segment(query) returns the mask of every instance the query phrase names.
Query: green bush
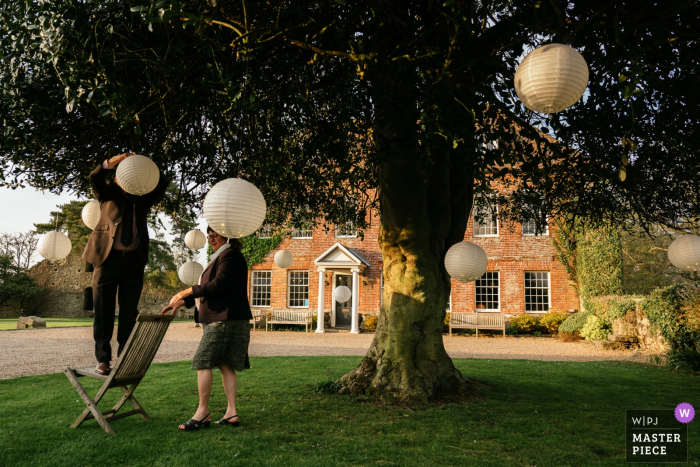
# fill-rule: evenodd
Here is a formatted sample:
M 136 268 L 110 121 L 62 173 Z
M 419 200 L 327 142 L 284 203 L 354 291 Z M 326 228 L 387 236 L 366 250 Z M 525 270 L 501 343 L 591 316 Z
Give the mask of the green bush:
M 515 327 L 511 326 L 507 326 L 505 330 L 506 335 L 514 335 L 518 334 L 518 330 Z
M 539 324 L 543 331 L 548 333 L 553 334 L 557 333 L 561 324 L 568 318 L 568 314 L 559 312 L 548 312 L 548 313 L 540 317 Z
M 537 316 L 533 316 L 526 313 L 523 313 L 515 317 L 510 319 L 510 326 L 516 329 L 518 333 L 528 333 L 536 331 L 540 331 L 540 320 Z
M 571 333 L 580 332 L 587 320 L 589 313 L 585 312 L 578 312 L 573 315 L 568 317 L 565 321 L 563 321 L 559 328 L 559 332 Z
M 612 331 L 612 327 L 610 322 L 590 313 L 585 324 L 580 331 L 581 336 L 588 340 L 607 340 L 609 335 Z

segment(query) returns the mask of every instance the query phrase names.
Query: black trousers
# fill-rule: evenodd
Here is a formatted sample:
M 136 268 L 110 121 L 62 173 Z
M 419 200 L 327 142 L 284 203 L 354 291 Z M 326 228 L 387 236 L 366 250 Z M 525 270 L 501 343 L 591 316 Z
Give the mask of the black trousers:
M 134 326 L 138 313 L 137 309 L 143 287 L 144 267 L 139 264 L 137 254 L 127 257 L 120 256 L 112 253 L 102 265 L 94 269 L 92 280 L 94 304 L 94 316 L 93 331 L 95 343 L 95 354 L 98 362 L 110 362 L 112 358 L 112 351 L 110 343 L 114 329 L 115 309 L 117 294 L 119 302 L 119 321 L 117 334 L 118 348 L 118 357 L 124 347 Z

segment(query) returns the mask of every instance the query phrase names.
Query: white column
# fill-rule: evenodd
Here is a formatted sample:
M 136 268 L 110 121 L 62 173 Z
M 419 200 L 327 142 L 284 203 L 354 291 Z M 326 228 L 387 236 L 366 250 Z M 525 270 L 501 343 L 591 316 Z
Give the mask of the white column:
M 319 275 L 318 305 L 317 326 L 316 333 L 324 333 L 324 301 L 325 273 L 325 269 L 321 268 L 318 269 Z
M 350 333 L 354 333 L 355 334 L 359 333 L 359 326 L 358 328 L 359 317 L 359 269 L 352 269 L 353 277 L 352 302 L 352 314 L 351 329 Z

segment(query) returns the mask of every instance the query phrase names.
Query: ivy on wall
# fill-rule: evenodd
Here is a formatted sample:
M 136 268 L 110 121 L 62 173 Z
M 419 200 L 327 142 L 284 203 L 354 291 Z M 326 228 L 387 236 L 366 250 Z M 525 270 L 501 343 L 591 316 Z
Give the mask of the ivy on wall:
M 283 236 L 280 232 L 269 238 L 259 238 L 255 235 L 248 236 L 241 239 L 243 245 L 241 251 L 246 259 L 249 269 L 254 265 L 262 262 L 267 254 L 278 246 L 282 240 Z
M 565 269 L 583 302 L 584 310 L 596 306 L 589 301 L 593 297 L 619 295 L 623 293 L 623 278 L 621 236 L 618 229 L 613 226 L 600 226 L 593 228 L 583 228 L 581 220 L 572 227 L 563 221 L 559 225 L 554 243 L 558 259 Z

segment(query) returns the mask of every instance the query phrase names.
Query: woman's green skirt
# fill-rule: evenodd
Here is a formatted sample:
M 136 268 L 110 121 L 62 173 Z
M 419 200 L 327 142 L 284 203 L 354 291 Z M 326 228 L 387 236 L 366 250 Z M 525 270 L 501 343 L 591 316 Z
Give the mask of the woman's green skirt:
M 240 371 L 250 368 L 248 353 L 248 348 L 250 340 L 250 329 L 249 320 L 229 320 L 208 324 L 203 324 L 203 335 L 193 360 L 192 369 L 198 370 L 209 369 L 224 365 L 236 371 Z

